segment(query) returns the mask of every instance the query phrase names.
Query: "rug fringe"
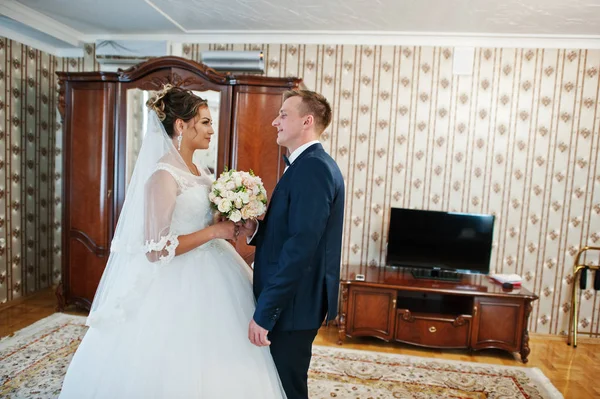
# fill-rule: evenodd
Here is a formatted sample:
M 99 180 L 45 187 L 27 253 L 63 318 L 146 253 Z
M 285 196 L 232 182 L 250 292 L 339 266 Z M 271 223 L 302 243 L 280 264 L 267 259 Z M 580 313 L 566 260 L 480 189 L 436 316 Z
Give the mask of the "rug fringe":
M 536 367 L 529 368 L 536 376 L 543 389 L 553 398 L 560 399 L 564 399 L 563 395 L 551 382 L 548 378 L 542 371 L 542 370 Z

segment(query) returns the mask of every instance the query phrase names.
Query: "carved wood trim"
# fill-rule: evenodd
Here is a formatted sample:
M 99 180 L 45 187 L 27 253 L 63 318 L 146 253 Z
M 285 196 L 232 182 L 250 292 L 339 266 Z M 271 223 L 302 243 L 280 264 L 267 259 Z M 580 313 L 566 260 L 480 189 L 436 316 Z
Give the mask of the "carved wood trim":
M 343 343 L 346 333 L 346 318 L 348 306 L 348 285 L 343 283 L 342 288 L 341 296 L 342 304 L 342 311 L 339 319 L 338 332 L 338 345 L 341 345 Z
M 64 125 L 65 115 L 66 104 L 65 91 L 65 76 L 60 76 L 62 75 L 58 74 L 59 78 L 58 83 L 59 86 L 58 91 L 58 102 L 57 106 L 61 117 L 61 124 Z
M 78 308 L 83 310 L 90 311 L 92 303 L 92 302 L 85 298 L 77 297 L 77 296 L 70 297 L 69 304 L 73 304 L 74 305 Z
M 58 285 L 55 291 L 55 294 L 57 298 L 57 305 L 55 309 L 58 312 L 63 312 L 65 308 L 67 303 L 64 290 L 63 282 L 61 281 Z
M 523 363 L 528 363 L 528 357 L 531 351 L 529 344 L 528 322 L 531 313 L 533 309 L 532 300 L 525 300 L 525 306 L 523 323 L 522 346 L 520 352 L 521 358 Z
M 161 69 L 169 69 L 178 68 L 190 71 L 203 77 L 204 79 L 217 84 L 228 84 L 230 79 L 231 75 L 227 74 L 222 74 L 203 64 L 194 61 L 178 57 L 168 56 L 149 60 L 131 67 L 125 70 L 119 69 L 117 73 L 119 82 L 128 82 L 136 80 L 151 73 Z M 175 81 L 175 76 L 171 82 L 166 82 L 177 86 L 190 84 L 188 83 Z
M 219 85 L 256 86 L 265 87 L 283 87 L 291 89 L 298 89 L 303 82 L 302 78 L 290 77 L 275 78 L 258 75 L 233 75 L 229 73 L 223 74 L 201 63 L 178 57 L 167 56 L 152 59 L 124 70 L 120 69 L 116 72 L 56 72 L 59 80 L 80 81 L 122 82 L 126 83 L 134 81 L 160 70 L 172 71 L 176 69 L 187 70 L 199 77 L 184 79 L 176 73 L 172 72 L 168 73 L 168 79 L 150 80 L 154 84 L 147 89 L 159 88 L 167 82 L 176 86 L 184 86 L 192 84 L 200 85 L 204 81 Z
M 270 77 L 267 79 L 261 76 L 248 75 L 244 75 L 236 76 L 232 75 L 230 78 L 232 82 L 236 84 L 241 86 L 245 85 L 250 86 L 273 87 L 286 87 L 290 89 L 298 89 L 303 80 L 300 78 L 292 77 L 288 77 L 274 78 Z
M 66 80 L 74 82 L 96 82 L 100 81 L 103 82 L 118 82 L 118 74 L 114 72 L 56 72 L 56 74 L 60 80 Z
M 190 76 L 185 79 L 175 72 L 170 73 L 162 76 L 155 76 L 147 80 L 144 80 L 138 83 L 140 89 L 147 90 L 158 90 L 162 89 L 164 85 L 169 84 L 180 87 L 187 87 L 194 85 L 194 90 L 200 91 L 212 89 L 207 84 L 205 80 L 195 76 Z
M 108 254 L 107 248 L 99 246 L 86 234 L 80 230 L 72 229 L 70 232 L 70 238 L 78 241 L 82 243 L 88 250 L 94 254 L 99 257 L 106 257 Z

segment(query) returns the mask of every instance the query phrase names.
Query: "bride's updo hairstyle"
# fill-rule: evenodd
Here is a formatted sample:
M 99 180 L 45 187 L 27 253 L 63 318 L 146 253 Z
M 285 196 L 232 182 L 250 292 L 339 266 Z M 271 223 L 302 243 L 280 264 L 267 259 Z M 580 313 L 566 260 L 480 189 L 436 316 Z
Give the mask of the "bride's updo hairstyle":
M 167 84 L 150 99 L 146 103 L 147 107 L 155 111 L 162 123 L 168 136 L 174 138 L 174 122 L 178 119 L 188 122 L 196 116 L 199 108 L 208 105 L 207 101 L 197 96 L 190 91 L 185 89 Z

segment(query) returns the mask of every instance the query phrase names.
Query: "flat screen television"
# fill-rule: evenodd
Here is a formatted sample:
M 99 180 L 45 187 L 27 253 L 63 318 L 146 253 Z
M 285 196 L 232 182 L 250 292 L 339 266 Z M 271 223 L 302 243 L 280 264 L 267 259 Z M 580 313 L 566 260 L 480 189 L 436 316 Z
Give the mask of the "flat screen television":
M 416 269 L 423 269 L 454 272 L 462 274 L 473 273 L 488 274 L 490 270 L 490 261 L 492 249 L 493 231 L 495 217 L 491 215 L 472 214 L 398 208 L 392 208 L 390 219 L 387 249 L 387 264 L 391 266 L 398 266 Z M 424 277 L 431 276 L 436 277 L 436 274 L 419 273 Z

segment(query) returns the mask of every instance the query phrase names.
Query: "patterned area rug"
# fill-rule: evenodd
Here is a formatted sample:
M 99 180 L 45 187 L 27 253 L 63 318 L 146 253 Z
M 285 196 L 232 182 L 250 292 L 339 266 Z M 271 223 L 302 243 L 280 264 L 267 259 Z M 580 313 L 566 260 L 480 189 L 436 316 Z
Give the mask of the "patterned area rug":
M 380 399 L 395 398 L 410 399 L 451 398 L 474 399 L 494 398 L 499 399 L 558 399 L 563 397 L 538 368 L 511 367 L 439 360 L 320 346 L 314 348 L 309 384 L 311 398 L 363 398 Z M 56 398 L 60 391 L 63 378 L 71 358 L 86 331 L 85 317 L 55 314 L 0 341 L 0 398 L 18 398 L 37 399 Z

